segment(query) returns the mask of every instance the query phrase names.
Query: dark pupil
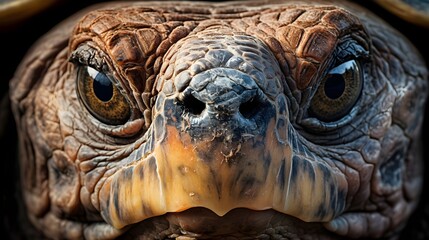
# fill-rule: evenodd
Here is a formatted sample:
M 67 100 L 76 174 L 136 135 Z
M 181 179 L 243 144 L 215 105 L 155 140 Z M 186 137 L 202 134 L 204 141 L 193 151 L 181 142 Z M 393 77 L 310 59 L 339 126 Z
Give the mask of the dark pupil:
M 345 82 L 343 76 L 340 74 L 331 74 L 326 80 L 324 87 L 325 95 L 331 99 L 336 99 L 340 97 L 341 97 L 344 92 L 345 88 Z
M 94 79 L 93 82 L 93 89 L 96 96 L 98 98 L 102 101 L 106 102 L 110 100 L 113 96 L 113 87 L 112 83 L 106 75 L 101 73 L 98 73 Z

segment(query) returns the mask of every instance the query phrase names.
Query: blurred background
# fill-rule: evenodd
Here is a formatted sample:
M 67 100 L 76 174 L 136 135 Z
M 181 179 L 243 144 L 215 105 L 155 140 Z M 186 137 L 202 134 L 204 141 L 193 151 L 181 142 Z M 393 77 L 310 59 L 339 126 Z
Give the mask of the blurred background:
M 102 1 L 90 0 L 0 0 L 0 148 L 1 206 L 2 222 L 0 232 L 0 239 L 20 239 L 18 225 L 21 220 L 17 218 L 18 208 L 16 194 L 18 171 L 16 156 L 16 136 L 15 127 L 8 104 L 7 94 L 9 81 L 13 76 L 15 70 L 27 51 L 36 40 L 59 22 L 76 12 L 85 7 Z M 423 140 L 425 151 L 426 167 L 425 183 L 421 201 L 417 210 L 411 218 L 402 235 L 401 239 L 429 239 L 429 190 L 429 154 L 429 103 L 425 115 L 426 122 L 423 128 Z M 418 24 L 413 24 L 398 17 L 381 7 L 374 1 L 365 0 L 358 2 L 379 15 L 409 38 L 421 52 L 427 63 L 429 63 L 429 29 Z M 429 0 L 405 0 L 409 1 L 419 1 L 429 6 Z

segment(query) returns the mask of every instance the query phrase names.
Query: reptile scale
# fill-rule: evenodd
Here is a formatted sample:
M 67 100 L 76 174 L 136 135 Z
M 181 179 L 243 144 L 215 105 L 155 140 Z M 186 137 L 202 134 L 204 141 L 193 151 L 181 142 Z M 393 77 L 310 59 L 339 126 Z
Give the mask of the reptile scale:
M 292 239 L 396 238 L 417 205 L 422 190 L 423 162 L 420 136 L 427 90 L 427 68 L 419 53 L 403 35 L 372 13 L 348 1 L 291 1 L 267 0 L 217 3 L 201 2 L 115 2 L 95 5 L 80 12 L 60 24 L 40 39 L 27 54 L 10 83 L 11 104 L 18 129 L 22 193 L 28 217 L 35 229 L 47 238 L 62 239 Z

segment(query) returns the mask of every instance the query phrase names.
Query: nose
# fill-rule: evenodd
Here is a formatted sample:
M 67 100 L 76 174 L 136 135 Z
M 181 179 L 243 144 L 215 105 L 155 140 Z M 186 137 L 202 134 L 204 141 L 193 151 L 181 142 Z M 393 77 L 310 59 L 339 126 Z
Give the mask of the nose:
M 262 98 L 258 90 L 255 86 L 243 85 L 236 82 L 228 76 L 216 76 L 214 80 L 206 85 L 205 88 L 198 91 L 191 87 L 184 91 L 183 105 L 185 110 L 192 114 L 197 115 L 207 114 L 210 118 L 221 120 L 225 120 L 229 118 L 250 118 L 256 114 L 260 110 Z
M 261 132 L 268 124 L 269 120 L 273 118 L 275 111 L 274 107 L 267 97 L 250 76 L 237 70 L 220 68 L 211 70 L 203 73 L 193 79 L 188 87 L 181 94 L 177 105 L 182 111 L 182 116 L 187 119 L 189 124 L 188 129 L 190 132 L 199 133 L 215 131 L 218 133 L 233 133 L 234 136 L 249 134 L 253 135 Z

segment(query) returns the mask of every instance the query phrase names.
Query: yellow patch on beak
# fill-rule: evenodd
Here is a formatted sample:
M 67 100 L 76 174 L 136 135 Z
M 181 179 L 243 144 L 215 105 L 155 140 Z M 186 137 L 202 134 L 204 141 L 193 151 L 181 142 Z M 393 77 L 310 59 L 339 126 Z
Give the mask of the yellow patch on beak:
M 169 212 L 178 212 L 197 207 L 203 207 L 209 209 L 221 217 L 234 208 L 247 208 L 255 210 L 273 209 L 307 221 L 326 221 L 331 219 L 343 210 L 345 197 L 338 196 L 348 188 L 344 176 L 332 172 L 326 163 L 295 157 L 290 146 L 279 142 L 274 131 L 275 122 L 273 119 L 268 127 L 266 136 L 255 136 L 229 148 L 227 143 L 215 139 L 193 141 L 189 134 L 181 132 L 172 126 L 166 126 L 166 137 L 157 144 L 152 154 L 133 165 L 122 168 L 106 181 L 100 193 L 101 213 L 106 221 L 118 228 Z

